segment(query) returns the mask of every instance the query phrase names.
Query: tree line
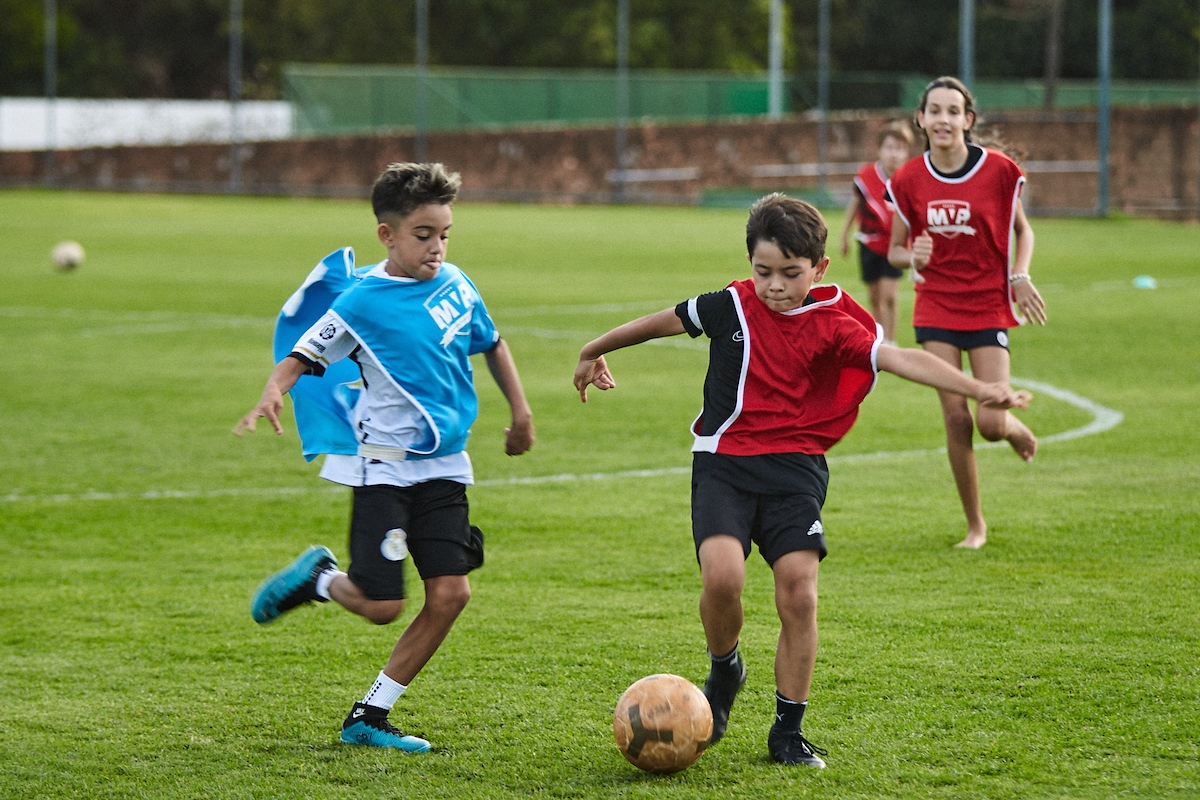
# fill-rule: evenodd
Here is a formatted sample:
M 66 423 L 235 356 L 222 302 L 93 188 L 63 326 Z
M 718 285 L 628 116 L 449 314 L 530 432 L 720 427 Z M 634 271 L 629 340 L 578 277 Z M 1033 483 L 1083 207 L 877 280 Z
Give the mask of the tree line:
M 229 0 L 57 0 L 59 97 L 212 99 L 228 97 Z M 432 66 L 611 68 L 616 60 L 616 0 L 430 0 L 429 60 Z M 415 60 L 415 0 L 244 0 L 243 97 L 269 99 L 280 97 L 282 68 L 286 63 L 383 64 L 411 65 Z M 767 68 L 770 0 L 631 0 L 630 59 L 633 69 L 694 69 L 760 72 Z M 1095 78 L 1097 56 L 1097 4 L 1095 0 L 976 0 L 976 78 Z M 831 68 L 835 71 L 953 74 L 958 66 L 958 4 L 952 0 L 831 0 Z M 1195 80 L 1200 72 L 1197 33 L 1200 20 L 1194 0 L 1114 0 L 1114 78 L 1157 80 Z M 0 96 L 30 96 L 43 94 L 43 0 L 0 0 Z M 785 69 L 794 73 L 816 70 L 818 0 L 785 0 Z

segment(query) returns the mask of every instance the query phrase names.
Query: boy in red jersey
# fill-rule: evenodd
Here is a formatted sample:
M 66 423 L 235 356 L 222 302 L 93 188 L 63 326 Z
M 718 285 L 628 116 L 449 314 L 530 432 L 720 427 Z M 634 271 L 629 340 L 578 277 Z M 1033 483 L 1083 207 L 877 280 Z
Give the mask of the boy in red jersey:
M 830 261 L 823 255 L 828 231 L 817 209 L 802 201 L 773 193 L 753 205 L 745 232 L 752 277 L 617 327 L 583 347 L 573 381 L 585 403 L 589 384 L 604 391 L 616 386 L 603 354 L 656 338 L 685 333 L 710 337 L 709 365 L 703 392 L 703 410 L 693 424 L 692 526 L 702 580 L 700 612 L 712 666 L 704 690 L 714 713 L 713 743 L 724 736 L 732 703 L 746 679 L 746 668 L 737 646 L 743 622 L 741 594 L 752 542 L 772 568 L 781 630 L 775 660 L 777 712 L 767 740 L 771 758 L 784 764 L 824 767 L 823 752 L 804 737 L 800 729 L 812 679 L 817 645 L 817 571 L 826 551 L 821 512 L 829 477 L 824 453 L 848 432 L 880 369 L 1000 408 L 1028 405 L 1029 393 L 1011 391 L 1005 383 L 984 384 L 922 351 L 883 344 L 876 321 L 836 285 L 818 286 Z
M 1045 324 L 1045 305 L 1029 276 L 1035 238 L 1019 200 L 1024 178 L 1019 167 L 1001 151 L 971 144 L 970 131 L 975 122 L 974 99 L 958 79 L 946 76 L 930 82 L 922 95 L 915 120 L 927 137 L 929 150 L 900 167 L 889 181 L 889 192 L 896 209 L 888 258 L 895 267 L 911 267 L 917 283 L 913 322 L 917 343 L 958 370 L 962 368 L 962 353 L 967 352 L 973 374 L 984 380 L 1008 383 L 1010 372 L 1007 330 L 1019 324 L 1014 308 L 1036 324 Z M 1006 440 L 1024 460 L 1031 461 L 1038 443 L 1029 428 L 1006 410 L 979 406 L 974 422 L 965 397 L 940 391 L 949 460 L 968 525 L 967 536 L 957 546 L 977 549 L 986 543 L 987 526 L 983 517 L 972 439 L 975 426 L 986 441 Z
M 907 160 L 913 144 L 913 134 L 907 122 L 889 124 L 878 134 L 878 159 L 861 167 L 854 179 L 854 189 L 845 213 L 845 219 L 841 234 L 840 251 L 842 256 L 848 255 L 851 228 L 857 223 L 859 231 L 856 237 L 860 244 L 860 265 L 862 281 L 867 285 L 872 314 L 882 327 L 885 343 L 895 344 L 898 279 L 904 274 L 887 260 L 894 208 L 887 193 L 887 180 Z

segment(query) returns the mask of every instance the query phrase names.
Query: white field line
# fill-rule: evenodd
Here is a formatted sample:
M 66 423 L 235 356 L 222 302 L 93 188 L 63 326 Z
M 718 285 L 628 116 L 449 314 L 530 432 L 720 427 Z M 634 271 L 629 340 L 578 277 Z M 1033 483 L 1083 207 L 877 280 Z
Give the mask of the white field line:
M 304 489 L 292 487 L 239 488 L 200 490 L 157 490 L 142 492 L 101 492 L 91 490 L 76 494 L 32 495 L 11 494 L 0 497 L 0 503 L 34 502 L 57 503 L 111 501 L 192 499 L 201 499 L 223 497 L 263 496 L 268 497 L 299 496 L 325 491 L 339 491 L 342 487 L 331 486 Z
M 116 312 L 97 310 L 56 309 L 29 307 L 0 307 L 0 318 L 21 319 L 56 319 L 87 325 L 76 331 L 77 335 L 85 337 L 116 335 L 138 335 L 158 333 L 172 333 L 219 328 L 237 328 L 270 326 L 274 324 L 274 318 L 204 313 L 162 312 L 155 311 L 145 312 L 130 311 Z
M 1091 400 L 1069 391 L 1038 381 L 1013 377 L 1009 380 L 1011 384 L 1053 397 L 1092 414 L 1092 421 L 1083 426 L 1039 439 L 1039 445 L 1075 439 L 1104 432 L 1113 428 L 1123 421 L 1124 416 L 1122 412 L 1105 407 Z M 993 446 L 1006 446 L 1006 442 L 986 443 Z
M 91 491 L 75 494 L 33 495 L 18 494 L 0 495 L 0 503 L 45 503 L 56 504 L 77 502 L 190 499 L 203 499 L 223 497 L 284 497 L 343 491 L 341 486 L 308 488 L 280 487 L 216 489 L 210 490 L 161 490 L 142 492 L 101 492 Z M 1124 417 L 1121 412 L 1107 408 L 1077 394 L 1042 382 L 1012 377 L 1012 383 L 1056 398 L 1092 414 L 1093 420 L 1084 426 L 1040 439 L 1040 445 L 1079 438 L 1104 432 L 1120 424 Z M 475 485 L 479 487 L 525 486 L 586 481 L 601 481 L 688 475 L 691 467 L 680 466 L 657 469 L 629 470 L 604 473 L 564 473 L 552 475 L 478 480 Z M 945 447 L 829 456 L 828 462 L 832 464 L 848 464 L 940 454 L 945 453 Z M 976 447 L 985 448 L 1007 446 L 1007 442 L 984 442 Z

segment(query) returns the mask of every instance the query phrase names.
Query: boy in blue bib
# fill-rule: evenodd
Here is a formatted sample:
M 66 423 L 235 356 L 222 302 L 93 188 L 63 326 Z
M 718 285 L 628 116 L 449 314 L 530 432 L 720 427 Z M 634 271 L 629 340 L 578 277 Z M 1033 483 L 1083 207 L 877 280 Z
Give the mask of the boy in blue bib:
M 371 191 L 378 235 L 389 257 L 371 268 L 323 278 L 315 271 L 288 306 L 300 306 L 304 290 L 332 302 L 272 371 L 259 403 L 239 421 L 233 432 L 253 431 L 258 418 L 265 416 L 279 435 L 283 397 L 304 375 L 323 376 L 327 368 L 348 357 L 357 365 L 362 380 L 352 385 L 329 379 L 307 385 L 307 393 L 326 394 L 325 408 L 339 411 L 333 397 L 342 398 L 343 413 L 296 414 L 307 456 L 310 442 L 320 441 L 327 455 L 320 476 L 353 488 L 349 570 L 341 572 L 330 549 L 314 545 L 260 586 L 250 603 L 253 619 L 264 624 L 301 605 L 331 600 L 379 625 L 393 621 L 404 607 L 404 563 L 411 558 L 424 584 L 425 604 L 401 636 L 375 683 L 342 723 L 342 741 L 418 753 L 431 749 L 427 740 L 401 732 L 387 720 L 390 709 L 441 644 L 471 596 L 467 574 L 483 564 L 483 533 L 469 523 L 466 487 L 474 482 L 471 464 L 465 448 L 478 408 L 470 356 L 482 352 L 490 371 L 512 409 L 512 425 L 505 430 L 508 455 L 524 454 L 534 443 L 532 417 L 510 350 L 498 333 L 475 286 L 460 269 L 444 261 L 460 177 L 438 164 L 390 164 Z

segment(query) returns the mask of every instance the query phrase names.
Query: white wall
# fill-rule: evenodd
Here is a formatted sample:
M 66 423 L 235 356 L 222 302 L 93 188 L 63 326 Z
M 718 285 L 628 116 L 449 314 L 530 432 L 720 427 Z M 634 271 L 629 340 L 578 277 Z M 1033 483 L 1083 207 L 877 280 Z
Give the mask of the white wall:
M 226 143 L 230 142 L 233 117 L 230 103 L 221 101 L 155 100 L 102 100 L 58 99 L 52 105 L 43 98 L 0 98 L 0 150 L 45 150 L 51 142 L 56 149 L 134 145 L 178 144 L 195 142 Z M 243 101 L 238 108 L 238 125 L 241 141 L 259 141 L 290 138 L 294 132 L 294 113 L 290 104 L 280 101 Z M 48 136 L 52 119 L 54 136 Z

